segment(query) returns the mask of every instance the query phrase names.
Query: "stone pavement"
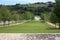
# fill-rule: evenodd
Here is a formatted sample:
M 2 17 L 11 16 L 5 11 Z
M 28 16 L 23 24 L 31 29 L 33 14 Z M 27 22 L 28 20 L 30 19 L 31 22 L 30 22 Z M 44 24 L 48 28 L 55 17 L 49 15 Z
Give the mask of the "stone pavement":
M 24 33 L 26 34 L 20 33 L 21 34 L 17 33 L 0 33 L 0 40 L 60 40 L 60 34 L 28 34 Z

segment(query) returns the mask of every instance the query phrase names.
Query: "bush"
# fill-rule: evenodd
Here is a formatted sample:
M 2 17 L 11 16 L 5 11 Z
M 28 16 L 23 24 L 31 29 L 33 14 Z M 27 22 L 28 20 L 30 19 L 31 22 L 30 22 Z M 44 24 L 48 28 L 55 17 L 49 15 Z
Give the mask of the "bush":
M 30 12 L 25 12 L 25 15 L 24 16 L 26 20 L 33 19 L 34 18 L 34 14 Z

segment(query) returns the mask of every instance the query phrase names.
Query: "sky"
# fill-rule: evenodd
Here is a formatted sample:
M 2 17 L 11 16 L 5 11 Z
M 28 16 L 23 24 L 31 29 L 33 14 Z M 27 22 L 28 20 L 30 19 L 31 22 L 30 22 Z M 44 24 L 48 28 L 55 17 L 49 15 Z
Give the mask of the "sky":
M 7 5 L 13 5 L 18 3 L 22 4 L 26 4 L 38 2 L 46 2 L 50 1 L 55 2 L 55 0 L 0 0 L 0 4 Z

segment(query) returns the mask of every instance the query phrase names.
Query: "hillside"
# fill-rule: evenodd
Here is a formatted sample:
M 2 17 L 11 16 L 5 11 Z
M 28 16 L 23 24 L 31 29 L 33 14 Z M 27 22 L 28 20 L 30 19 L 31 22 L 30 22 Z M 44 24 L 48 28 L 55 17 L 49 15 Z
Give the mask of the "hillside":
M 7 6 L 9 10 L 13 11 L 17 11 L 19 13 L 25 13 L 27 11 L 33 12 L 35 14 L 40 15 L 41 12 L 51 12 L 51 10 L 54 4 L 50 2 L 45 3 L 41 3 L 37 2 L 38 3 L 26 4 L 22 4 L 10 5 L 5 5 Z M 1 4 L 0 7 L 2 6 Z

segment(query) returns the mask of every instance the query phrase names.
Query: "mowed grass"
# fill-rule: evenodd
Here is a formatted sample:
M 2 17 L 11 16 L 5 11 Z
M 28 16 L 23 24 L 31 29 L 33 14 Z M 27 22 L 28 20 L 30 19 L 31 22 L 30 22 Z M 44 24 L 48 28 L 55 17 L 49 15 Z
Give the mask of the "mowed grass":
M 14 26 L 4 27 L 0 27 L 0 33 L 60 33 L 60 30 L 55 28 L 54 27 L 44 23 L 45 22 L 39 21 L 29 21 L 31 22 L 26 22 L 26 23 Z

